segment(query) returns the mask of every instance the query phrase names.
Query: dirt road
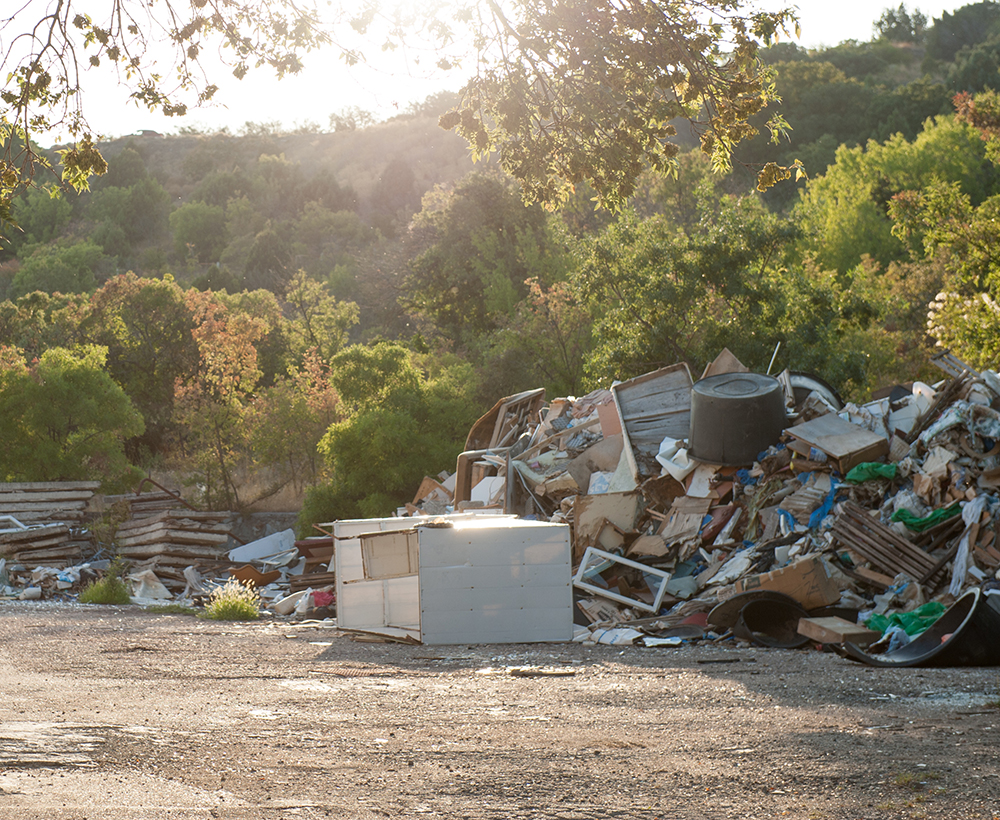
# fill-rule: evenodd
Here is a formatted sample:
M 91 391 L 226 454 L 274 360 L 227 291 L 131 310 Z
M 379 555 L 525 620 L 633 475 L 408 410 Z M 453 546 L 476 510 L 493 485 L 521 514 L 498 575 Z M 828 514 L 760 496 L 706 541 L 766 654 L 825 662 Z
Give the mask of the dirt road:
M 997 820 L 1000 816 L 1000 676 L 996 669 L 880 670 L 856 665 L 828 653 L 722 646 L 655 649 L 553 645 L 427 647 L 357 643 L 329 628 L 280 623 L 228 624 L 122 608 L 0 603 L 0 817 L 21 820 L 144 820 L 410 817 L 729 820 L 736 818 Z

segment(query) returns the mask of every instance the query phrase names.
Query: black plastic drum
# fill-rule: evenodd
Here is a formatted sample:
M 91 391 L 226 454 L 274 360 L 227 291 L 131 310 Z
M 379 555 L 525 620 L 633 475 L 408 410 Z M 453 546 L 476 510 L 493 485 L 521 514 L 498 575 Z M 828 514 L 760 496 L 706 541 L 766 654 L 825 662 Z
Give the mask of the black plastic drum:
M 692 389 L 689 447 L 690 456 L 701 461 L 715 464 L 741 466 L 752 464 L 760 453 L 778 442 L 787 423 L 785 411 L 784 394 L 780 383 L 774 377 L 752 373 L 735 373 L 707 377 L 695 383 Z

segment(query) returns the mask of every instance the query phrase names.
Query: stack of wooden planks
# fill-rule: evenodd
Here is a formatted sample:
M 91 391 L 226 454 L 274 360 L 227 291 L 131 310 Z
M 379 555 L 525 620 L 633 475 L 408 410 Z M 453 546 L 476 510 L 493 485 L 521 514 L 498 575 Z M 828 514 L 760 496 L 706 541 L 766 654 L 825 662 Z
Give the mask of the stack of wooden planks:
M 139 518 L 154 515 L 167 511 L 175 511 L 183 506 L 183 501 L 178 494 L 164 491 L 138 493 L 132 493 L 121 495 L 103 497 L 105 507 L 110 508 L 115 502 L 128 501 L 132 518 Z
M 0 557 L 30 567 L 44 566 L 61 568 L 81 563 L 83 559 L 83 546 L 90 542 L 74 540 L 70 528 L 63 524 L 58 524 L 19 530 L 12 530 L 0 533 Z
M 38 482 L 0 483 L 0 516 L 11 516 L 26 526 L 60 523 L 68 525 L 80 525 L 83 521 L 87 505 L 99 486 L 99 482 L 81 481 L 77 482 Z
M 119 526 L 116 538 L 119 554 L 131 560 L 142 560 L 158 556 L 173 559 L 166 562 L 179 566 L 186 566 L 198 559 L 218 560 L 225 557 L 229 536 L 228 512 L 201 512 L 173 509 L 147 516 L 133 518 Z
M 138 572 L 151 568 L 163 584 L 173 591 L 183 590 L 188 583 L 183 574 L 184 568 L 195 565 L 201 568 L 229 566 L 227 555 L 230 529 L 229 512 L 205 512 L 174 508 L 133 518 L 119 526 L 116 537 L 118 554 L 134 563 L 131 571 Z

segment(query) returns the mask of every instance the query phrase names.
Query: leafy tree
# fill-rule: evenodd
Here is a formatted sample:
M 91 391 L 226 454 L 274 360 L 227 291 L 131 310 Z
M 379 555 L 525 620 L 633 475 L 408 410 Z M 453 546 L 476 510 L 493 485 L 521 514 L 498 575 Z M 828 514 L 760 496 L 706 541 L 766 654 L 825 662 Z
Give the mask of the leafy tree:
M 488 402 L 523 390 L 526 384 L 543 384 L 549 394 L 558 396 L 580 395 L 583 390 L 585 361 L 593 345 L 593 311 L 584 306 L 569 283 L 560 281 L 546 288 L 536 278 L 527 281 L 529 294 L 517 307 L 512 322 L 487 340 L 490 349 L 485 356 L 483 385 L 490 390 Z M 505 373 L 510 373 L 510 378 L 504 379 Z
M 94 192 L 89 212 L 93 219 L 111 222 L 123 230 L 129 242 L 133 245 L 156 238 L 165 231 L 170 205 L 170 196 L 160 183 L 151 177 L 146 177 L 129 187 L 106 187 Z
M 134 148 L 133 144 L 128 144 L 119 153 L 109 158 L 107 173 L 95 179 L 92 189 L 96 191 L 109 187 L 128 188 L 148 178 L 148 171 L 144 160 L 139 152 Z
M 38 290 L 16 299 L 0 303 L 0 346 L 17 347 L 30 362 L 41 357 L 43 352 L 52 347 L 73 347 L 86 340 L 80 326 L 86 314 L 87 296 L 82 294 L 48 294 Z
M 163 455 L 175 430 L 173 419 L 175 382 L 192 378 L 199 363 L 199 351 L 192 333 L 195 323 L 183 291 L 169 275 L 163 279 L 141 278 L 130 272 L 112 278 L 91 296 L 86 316 L 81 323 L 81 333 L 87 341 L 103 346 L 107 351 L 106 370 L 127 393 L 144 418 L 144 430 L 141 436 L 127 442 L 128 451 L 136 460 L 149 455 Z
M 274 226 L 270 223 L 255 236 L 246 261 L 244 271 L 244 285 L 249 289 L 264 289 L 281 294 L 287 287 L 292 274 L 289 268 L 292 261 L 292 249 L 286 230 Z
M 251 181 L 244 172 L 237 169 L 236 171 L 210 170 L 201 178 L 191 196 L 192 202 L 201 202 L 221 208 L 225 207 L 229 200 L 253 193 L 253 186 Z
M 193 337 L 200 356 L 194 373 L 177 382 L 175 393 L 175 419 L 183 430 L 182 445 L 207 504 L 217 509 L 242 509 L 245 501 L 241 495 L 239 467 L 244 448 L 248 407 L 261 376 L 255 344 L 267 333 L 266 322 L 245 313 L 228 310 L 214 294 L 191 290 L 185 293 L 185 302 L 194 319 Z
M 255 503 L 276 493 L 289 486 L 300 492 L 308 485 L 316 484 L 324 475 L 325 468 L 318 451 L 319 441 L 337 417 L 338 397 L 330 381 L 330 371 L 314 350 L 304 355 L 302 366 L 290 368 L 287 377 L 260 391 L 249 405 L 245 419 L 247 472 L 254 476 L 255 493 L 252 499 L 245 499 L 245 503 Z
M 413 259 L 404 287 L 404 303 L 429 318 L 458 341 L 501 326 L 513 313 L 515 307 L 527 294 L 526 279 L 536 277 L 546 285 L 565 277 L 568 262 L 565 252 L 549 228 L 547 214 L 538 206 L 525 206 L 512 186 L 500 177 L 474 173 L 458 183 L 452 191 L 441 188 L 424 198 L 424 208 L 414 221 L 414 229 L 429 238 L 429 247 Z
M 424 360 L 425 371 L 417 370 L 417 358 L 401 346 L 383 342 L 369 348 L 356 345 L 341 352 L 331 362 L 332 381 L 340 397 L 343 419 L 331 425 L 318 446 L 332 477 L 329 482 L 308 492 L 300 529 L 312 522 L 334 518 L 385 515 L 407 500 L 424 475 L 452 467 L 464 441 L 465 434 L 477 415 L 473 397 L 477 384 L 469 365 L 450 362 L 444 367 Z
M 96 244 L 88 240 L 75 243 L 37 246 L 23 261 L 20 269 L 13 279 L 11 293 L 15 298 L 37 290 L 47 293 L 88 293 L 96 287 L 98 269 L 104 257 L 102 249 Z
M 465 87 L 462 105 L 440 119 L 445 128 L 455 128 L 470 142 L 476 155 L 497 151 L 502 168 L 520 181 L 527 200 L 561 201 L 571 186 L 587 179 L 605 204 L 621 204 L 633 193 L 635 180 L 647 164 L 661 173 L 672 167 L 677 153 L 673 120 L 687 117 L 701 138 L 702 147 L 720 170 L 729 168 L 733 147 L 756 131 L 746 121 L 775 98 L 771 77 L 759 58 L 759 51 L 794 21 L 791 11 L 753 12 L 727 2 L 692 5 L 672 0 L 648 0 L 627 6 L 578 0 L 539 5 L 520 0 L 505 6 L 492 2 L 475 7 L 480 13 L 474 25 L 480 57 L 476 77 Z M 760 171 L 759 182 L 764 188 L 790 173 L 770 164 Z M 784 129 L 776 117 L 769 123 L 778 134 Z
M 13 202 L 13 217 L 19 229 L 11 234 L 10 243 L 15 252 L 27 245 L 49 243 L 55 240 L 69 221 L 73 209 L 71 204 L 67 199 L 56 192 L 39 187 L 27 190 Z
M 641 221 L 628 214 L 592 241 L 576 279 L 577 288 L 599 316 L 595 332 L 597 346 L 586 367 L 592 384 L 637 375 L 660 366 L 685 360 L 697 369 L 712 359 L 726 345 L 749 366 L 761 366 L 773 348 L 780 323 L 781 302 L 777 276 L 786 251 L 797 232 L 793 223 L 769 214 L 755 198 L 724 198 L 715 213 L 704 203 L 698 229 L 686 237 L 659 217 Z
M 923 39 L 928 23 L 927 17 L 917 9 L 911 14 L 902 2 L 896 9 L 890 8 L 885 9 L 879 19 L 874 25 L 874 32 L 877 38 L 899 43 L 918 43 Z
M 865 148 L 842 148 L 837 151 L 836 161 L 823 176 L 810 180 L 802 199 L 801 221 L 806 233 L 806 247 L 814 253 L 820 267 L 845 272 L 856 266 L 866 253 L 883 266 L 908 257 L 908 249 L 893 231 L 888 209 L 892 197 L 901 191 L 919 189 L 938 179 L 955 180 L 976 202 L 981 201 L 995 189 L 998 177 L 984 164 L 984 145 L 974 130 L 951 118 L 939 118 L 929 122 L 914 141 L 907 141 L 900 133 L 881 144 L 870 141 Z
M 214 298 L 231 313 L 240 314 L 257 324 L 261 334 L 254 342 L 259 370 L 259 384 L 263 386 L 272 385 L 285 374 L 293 357 L 289 347 L 287 324 L 277 295 L 265 289 L 251 290 L 237 290 L 231 293 L 222 292 L 214 294 Z
M 203 263 L 217 262 L 228 242 L 225 211 L 222 206 L 209 204 L 202 201 L 193 201 L 184 204 L 173 211 L 169 217 L 170 227 L 173 233 L 175 253 L 181 260 L 191 256 Z
M 867 117 L 872 129 L 869 137 L 881 142 L 887 140 L 896 133 L 900 133 L 908 140 L 913 141 L 920 132 L 924 124 L 930 118 L 951 113 L 951 95 L 946 84 L 923 78 L 874 96 L 870 104 Z M 822 169 L 815 169 L 815 173 L 821 173 Z
M 994 39 L 961 50 L 957 55 L 947 77 L 948 86 L 954 91 L 972 93 L 988 89 L 1000 90 L 1000 40 Z
M 962 48 L 974 46 L 985 41 L 1000 31 L 1000 4 L 991 0 L 969 4 L 953 12 L 943 11 L 940 19 L 935 19 L 927 33 L 926 42 L 927 58 L 933 61 L 951 62 Z
M 900 192 L 890 202 L 890 215 L 894 222 L 893 232 L 902 240 L 921 244 L 926 261 L 942 260 L 946 271 L 941 291 L 928 306 L 928 331 L 938 344 L 950 348 L 960 357 L 977 367 L 994 367 L 998 350 L 996 339 L 1000 324 L 1000 253 L 997 249 L 1000 245 L 1000 195 L 995 194 L 980 200 L 971 196 L 954 177 L 944 177 L 932 184 Z M 959 118 L 977 130 L 986 143 L 986 153 L 995 165 L 1000 157 L 1000 94 L 990 91 L 973 96 L 958 95 L 955 102 Z
M 133 487 L 141 474 L 129 464 L 124 451 L 124 439 L 141 434 L 143 427 L 142 418 L 123 391 L 104 370 L 105 350 L 97 346 L 85 346 L 76 349 L 51 348 L 30 366 L 8 350 L 0 359 L 0 416 L 5 421 L 0 427 L 0 475 L 6 481 L 100 480 L 106 492 L 121 491 Z
M 307 202 L 300 216 L 295 220 L 293 230 L 293 249 L 296 261 L 314 279 L 334 282 L 332 278 L 339 267 L 342 272 L 354 271 L 357 255 L 379 236 L 378 232 L 366 225 L 355 211 L 347 210 L 333 211 L 318 202 Z M 334 291 L 337 298 L 352 298 L 354 285 L 352 274 L 348 274 Z
M 876 82 L 886 79 L 893 67 L 915 62 L 915 55 L 909 49 L 901 49 L 886 41 L 862 42 L 849 40 L 822 51 L 822 59 L 831 63 L 841 70 L 847 77 L 867 82 Z
M 323 361 L 328 361 L 346 345 L 350 328 L 358 323 L 359 312 L 356 304 L 339 302 L 331 296 L 321 284 L 310 278 L 301 270 L 293 276 L 285 294 L 285 301 L 292 313 L 287 326 L 291 349 L 301 354 L 312 349 Z
M 344 108 L 328 117 L 330 126 L 335 132 L 346 131 L 353 131 L 360 128 L 364 129 L 374 124 L 377 120 L 372 113 L 357 106 Z
M 370 208 L 372 212 L 372 221 L 383 234 L 393 237 L 401 225 L 405 225 L 420 206 L 420 194 L 416 187 L 416 177 L 409 163 L 396 156 L 388 162 L 377 180 L 370 199 Z

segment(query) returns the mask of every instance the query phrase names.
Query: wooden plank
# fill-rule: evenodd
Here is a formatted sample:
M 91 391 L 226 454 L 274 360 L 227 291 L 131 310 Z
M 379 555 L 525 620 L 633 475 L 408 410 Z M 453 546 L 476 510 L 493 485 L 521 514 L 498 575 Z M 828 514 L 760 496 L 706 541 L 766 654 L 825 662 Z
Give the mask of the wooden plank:
M 218 559 L 224 552 L 217 548 L 193 545 L 183 545 L 168 543 L 159 543 L 155 544 L 120 547 L 118 552 L 127 557 L 145 558 L 160 555 L 166 556 L 170 555 L 187 557 L 192 559 L 197 558 L 207 558 Z
M 507 411 L 511 408 L 527 407 L 534 411 L 540 409 L 544 403 L 545 388 L 538 388 L 504 398 L 497 402 L 492 409 L 475 422 L 468 434 L 465 446 L 465 451 L 489 448 L 496 446 L 494 442 L 507 416 Z
M 829 413 L 807 422 L 785 429 L 784 433 L 800 440 L 824 452 L 837 462 L 841 472 L 845 473 L 858 464 L 876 459 L 887 454 L 889 450 L 889 443 L 885 438 L 866 429 L 843 419 L 833 413 Z
M 181 531 L 193 534 L 218 535 L 229 536 L 230 528 L 225 524 L 213 524 L 206 522 L 196 522 L 183 519 L 174 519 L 168 518 L 163 520 L 159 520 L 143 526 L 131 526 L 127 528 L 119 528 L 117 532 L 118 538 L 133 538 L 140 537 L 150 534 L 163 532 L 168 530 Z M 138 522 L 143 525 L 143 519 Z
M 87 490 L 96 491 L 100 486 L 100 482 L 94 481 L 81 481 L 77 482 L 67 481 L 65 482 L 14 482 L 0 483 L 0 493 L 13 491 L 34 490 Z
M 917 554 L 927 555 L 912 542 L 900 535 L 894 530 L 882 524 L 880 520 L 869 514 L 853 503 L 849 503 L 845 505 L 845 512 L 861 525 L 878 533 L 881 538 L 891 543 L 901 550 L 909 552 L 915 550 Z
M 138 530 L 152 526 L 158 523 L 171 521 L 186 522 L 185 526 L 221 525 L 229 519 L 230 513 L 210 512 L 198 512 L 185 509 L 175 509 L 158 512 L 154 515 L 137 518 L 133 518 L 119 526 L 118 532 Z
M 40 492 L 14 491 L 0 494 L 0 507 L 29 502 L 40 502 L 54 505 L 63 502 L 80 502 L 85 505 L 95 495 L 89 491 L 56 491 Z
M 837 539 L 886 571 L 894 575 L 903 570 L 916 580 L 931 579 L 943 565 L 917 546 L 901 537 L 853 503 L 846 503 L 833 526 L 833 534 Z
M 54 523 L 61 522 L 79 522 L 83 520 L 85 514 L 83 510 L 34 511 L 30 510 L 15 512 L 0 510 L 0 515 L 11 515 L 19 520 L 24 524 L 33 524 L 50 522 Z
M 19 531 L 0 535 L 0 545 L 15 548 L 23 544 L 50 540 L 54 538 L 65 540 L 69 539 L 69 531 L 67 527 L 61 526 Z
M 38 512 L 44 512 L 57 515 L 67 511 L 83 511 L 86 507 L 86 502 L 80 501 L 70 501 L 49 503 L 45 502 L 21 502 L 14 504 L 9 504 L 0 499 L 0 514 L 7 514 L 17 516 L 19 512 L 33 511 Z
M 0 545 L 0 551 L 10 552 L 29 551 L 36 549 L 43 549 L 69 543 L 70 541 L 68 534 L 61 536 L 54 536 L 46 538 L 9 544 Z
M 79 548 L 64 544 L 59 546 L 43 550 L 20 552 L 15 554 L 14 559 L 19 562 L 30 563 L 53 559 L 62 559 L 64 566 L 75 564 L 82 558 L 82 553 Z
M 864 579 L 880 586 L 884 589 L 892 586 L 894 582 L 894 578 L 884 574 L 875 571 L 865 567 L 855 567 L 854 573 Z
M 217 546 L 227 544 L 230 536 L 223 534 L 199 534 L 166 529 L 138 537 L 133 537 L 125 539 L 121 538 L 116 539 L 120 547 L 131 546 L 138 546 L 168 542 L 179 544 L 188 544 L 196 546 Z
M 655 456 L 660 442 L 664 437 L 687 438 L 690 431 L 690 415 L 692 378 L 687 364 L 681 363 L 642 375 L 613 386 L 611 392 L 622 423 L 625 453 L 634 478 L 639 483 L 643 477 L 639 457 L 650 459 Z

